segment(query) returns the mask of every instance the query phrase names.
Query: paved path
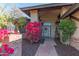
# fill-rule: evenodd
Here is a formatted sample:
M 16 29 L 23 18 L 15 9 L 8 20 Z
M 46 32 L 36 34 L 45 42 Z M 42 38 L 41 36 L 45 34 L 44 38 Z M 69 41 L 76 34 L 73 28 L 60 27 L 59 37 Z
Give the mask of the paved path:
M 22 54 L 22 39 L 17 40 L 19 41 L 15 41 L 18 42 L 13 45 L 15 45 L 14 48 L 15 49 L 14 56 L 21 56 Z
M 12 42 L 14 45 L 15 52 L 14 52 L 13 56 L 79 56 L 79 51 L 70 46 L 64 45 L 60 43 L 59 42 L 58 40 L 60 39 L 55 39 L 55 41 L 52 39 L 45 39 L 45 40 L 43 44 L 37 43 L 32 44 L 30 43 L 25 39 L 20 39 L 18 40 L 14 40 L 16 41 Z M 15 38 L 13 36 L 10 38 Z
M 53 46 L 57 44 L 54 42 L 54 40 L 47 39 L 49 40 L 45 40 L 44 44 L 40 44 L 40 45 L 37 51 L 36 56 L 57 56 L 57 53 L 55 47 Z

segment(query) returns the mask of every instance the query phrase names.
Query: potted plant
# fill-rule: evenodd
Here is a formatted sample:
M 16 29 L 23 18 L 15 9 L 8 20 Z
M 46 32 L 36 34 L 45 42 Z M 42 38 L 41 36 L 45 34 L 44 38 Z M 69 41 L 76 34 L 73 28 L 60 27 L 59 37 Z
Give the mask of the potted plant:
M 60 37 L 60 42 L 64 44 L 69 44 L 70 40 L 70 39 L 72 35 L 76 29 L 76 27 L 74 21 L 73 21 L 70 19 L 66 19 L 68 18 L 64 19 L 61 19 L 59 25 Z

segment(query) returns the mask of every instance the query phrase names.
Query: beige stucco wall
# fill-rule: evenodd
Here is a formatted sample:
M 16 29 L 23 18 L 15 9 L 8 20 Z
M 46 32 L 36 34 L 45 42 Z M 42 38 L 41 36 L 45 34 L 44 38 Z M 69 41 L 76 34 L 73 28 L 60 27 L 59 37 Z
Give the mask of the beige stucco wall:
M 78 18 L 79 18 L 79 11 L 77 11 L 71 16 L 74 16 Z
M 75 31 L 73 36 L 76 38 L 79 38 L 79 22 L 74 19 L 71 19 L 75 22 L 76 26 L 76 31 Z
M 76 30 L 74 35 L 75 35 L 76 38 L 79 38 L 79 21 L 75 19 L 71 19 L 75 22 L 77 29 L 78 30 Z M 74 16 L 77 18 L 79 18 L 79 11 L 77 11 L 73 14 L 71 15 Z
M 71 19 L 75 22 L 77 28 L 76 29 L 76 30 L 72 36 L 71 42 L 70 45 L 74 47 L 78 50 L 79 50 L 79 21 L 75 19 Z M 71 15 L 79 19 L 79 11 L 78 10 L 73 14 Z
M 75 23 L 77 28 L 76 29 L 76 30 L 72 36 L 70 41 L 70 45 L 76 49 L 79 50 L 79 22 L 77 21 L 78 20 L 72 19 Z
M 30 10 L 31 22 L 38 22 L 38 10 Z
M 61 16 L 67 12 L 71 7 L 72 6 L 63 6 L 61 9 Z

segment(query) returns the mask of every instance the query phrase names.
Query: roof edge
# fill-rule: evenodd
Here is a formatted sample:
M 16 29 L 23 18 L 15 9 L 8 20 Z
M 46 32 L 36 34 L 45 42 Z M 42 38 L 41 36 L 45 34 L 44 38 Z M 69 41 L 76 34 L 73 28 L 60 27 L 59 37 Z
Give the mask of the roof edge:
M 46 4 L 34 6 L 27 7 L 21 8 L 19 9 L 23 10 L 27 10 L 36 9 L 49 7 L 53 7 L 66 5 L 72 5 L 74 3 L 52 3 L 48 4 Z

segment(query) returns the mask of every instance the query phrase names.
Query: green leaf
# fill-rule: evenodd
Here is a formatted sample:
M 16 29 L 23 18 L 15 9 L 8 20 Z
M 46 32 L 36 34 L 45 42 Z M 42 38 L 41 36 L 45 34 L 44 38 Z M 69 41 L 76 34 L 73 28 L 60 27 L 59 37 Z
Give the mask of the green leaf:
M 73 21 L 70 19 L 61 19 L 59 25 L 59 29 L 63 31 L 62 36 L 63 39 L 61 40 L 64 42 L 68 41 L 68 39 L 69 39 L 71 34 L 74 33 L 75 29 L 76 31 L 76 27 L 74 21 Z

